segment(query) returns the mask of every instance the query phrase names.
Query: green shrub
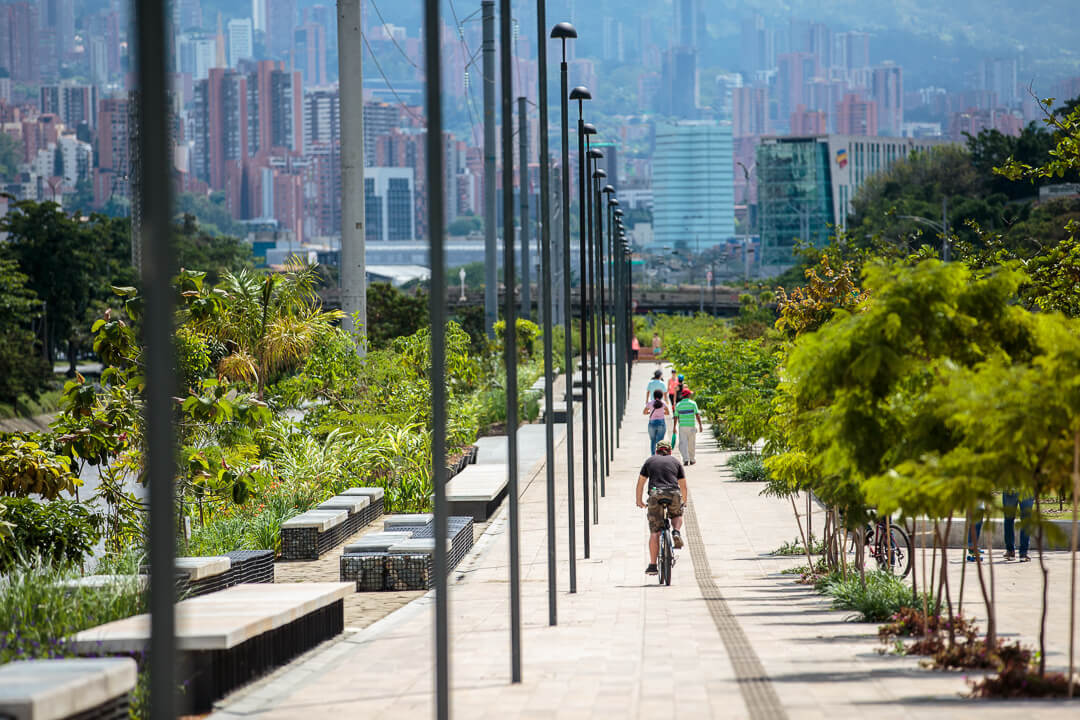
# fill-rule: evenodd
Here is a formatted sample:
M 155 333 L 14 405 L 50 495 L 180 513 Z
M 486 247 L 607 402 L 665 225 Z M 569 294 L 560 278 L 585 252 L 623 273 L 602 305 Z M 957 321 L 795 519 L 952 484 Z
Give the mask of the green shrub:
M 5 620 L 0 626 L 0 664 L 15 660 L 74 656 L 66 639 L 79 631 L 147 611 L 145 597 L 134 578 L 101 588 L 73 590 L 62 585 L 64 581 L 80 576 L 70 565 L 35 559 L 28 564 L 13 568 L 0 584 L 0 616 Z
M 857 620 L 861 622 L 885 622 L 903 609 L 913 605 L 913 597 L 911 589 L 903 580 L 889 573 L 881 571 L 874 571 L 865 573 L 865 587 L 857 571 L 850 573 L 846 579 L 833 575 L 824 580 L 819 586 L 819 591 L 833 598 L 833 608 L 858 612 Z M 929 603 L 933 605 L 933 599 L 928 599 Z
M 734 455 L 728 459 L 727 466 L 731 468 L 736 480 L 740 482 L 766 482 L 768 478 L 768 473 L 763 463 L 761 456 L 753 452 L 747 452 Z
M 0 570 L 6 570 L 14 566 L 21 559 L 36 555 L 49 560 L 81 564 L 101 537 L 103 518 L 86 507 L 73 501 L 61 500 L 38 502 L 29 498 L 8 498 L 3 501 L 7 509 L 4 519 L 12 524 L 12 539 L 0 548 Z

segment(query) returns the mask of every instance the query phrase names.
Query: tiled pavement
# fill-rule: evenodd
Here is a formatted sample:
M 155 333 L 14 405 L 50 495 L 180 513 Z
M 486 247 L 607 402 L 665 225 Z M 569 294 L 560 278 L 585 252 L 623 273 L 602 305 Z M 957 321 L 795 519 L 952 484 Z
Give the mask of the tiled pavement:
M 523 683 L 510 685 L 506 512 L 497 516 L 451 585 L 452 715 L 458 718 L 622 718 L 634 717 L 733 718 L 847 718 L 1034 717 L 1079 717 L 1079 703 L 984 703 L 960 698 L 966 690 L 964 675 L 921 670 L 916 659 L 879 654 L 875 626 L 845 622 L 845 614 L 829 610 L 825 600 L 778 571 L 799 563 L 799 558 L 773 558 L 766 553 L 797 534 L 789 504 L 759 496 L 760 485 L 733 483 L 723 466 L 724 455 L 703 437 L 697 464 L 688 469 L 692 499 L 712 579 L 730 613 L 723 636 L 715 619 L 718 599 L 698 586 L 690 552 L 681 552 L 671 588 L 662 588 L 641 573 L 646 560 L 644 515 L 634 506 L 632 492 L 647 443 L 644 420 L 634 412 L 637 397 L 643 397 L 649 365 L 635 371 L 633 397 L 605 498 L 600 500 L 600 524 L 592 526 L 591 558 L 582 559 L 579 509 L 577 594 L 567 594 L 566 514 L 559 510 L 558 626 L 548 627 L 544 468 L 522 478 L 521 514 L 523 641 Z M 315 712 L 326 717 L 431 718 L 432 713 L 432 600 L 429 594 L 367 628 L 321 648 L 227 700 L 214 717 L 294 718 Z M 1036 629 L 1037 565 L 997 564 L 1001 630 L 1018 630 L 1030 642 Z M 1051 665 L 1062 666 L 1067 616 L 1066 556 L 1056 553 L 1051 560 L 1052 591 L 1059 599 L 1050 617 Z M 557 449 L 556 488 L 560 508 L 566 501 L 566 447 Z M 728 651 L 733 621 L 749 641 L 749 649 L 734 646 L 735 666 Z M 782 708 L 764 706 L 749 686 L 771 688 Z M 748 677 L 745 670 L 755 654 L 769 681 Z M 970 574 L 964 600 L 976 600 Z M 580 493 L 580 465 L 575 480 Z

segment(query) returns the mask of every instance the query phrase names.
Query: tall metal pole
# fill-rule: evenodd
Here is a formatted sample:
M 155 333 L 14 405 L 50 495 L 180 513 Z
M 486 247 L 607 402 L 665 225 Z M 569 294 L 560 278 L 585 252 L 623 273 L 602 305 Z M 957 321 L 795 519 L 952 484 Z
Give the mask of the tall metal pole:
M 340 258 L 341 300 L 344 313 L 343 326 L 348 329 L 366 332 L 365 201 L 364 178 L 364 152 L 362 64 L 362 41 L 361 0 L 338 0 L 339 94 L 340 112 L 341 218 L 341 243 Z M 357 352 L 362 355 L 366 353 L 366 340 L 361 340 Z
M 498 318 L 498 303 L 496 203 L 496 172 L 495 55 L 495 0 L 481 0 L 482 28 L 483 105 L 484 157 L 484 214 L 485 256 L 484 326 L 489 339 L 494 339 L 494 325 Z
M 545 383 L 545 420 L 548 586 L 549 625 L 557 625 L 556 583 L 557 579 L 556 554 L 554 449 L 553 388 L 553 296 L 549 182 L 548 120 L 546 9 L 546 0 L 537 0 L 539 139 L 539 166 L 540 196 L 539 215 L 542 219 L 539 238 L 541 255 L 542 277 L 540 285 L 544 339 L 543 343 Z
M 449 614 L 447 545 L 448 525 L 448 511 L 445 486 L 447 481 L 446 460 L 447 416 L 446 407 L 445 340 L 446 318 L 446 288 L 444 230 L 445 220 L 445 194 L 437 183 L 431 183 L 428 195 L 428 222 L 430 245 L 431 278 L 429 300 L 431 356 L 432 448 L 432 478 L 434 494 L 434 523 L 435 545 L 433 568 L 435 576 L 435 691 L 436 719 L 450 720 L 449 648 Z M 426 143 L 426 173 L 429 178 L 444 178 L 442 139 L 441 64 L 439 0 L 424 0 L 424 46 L 427 130 Z
M 511 25 L 511 0 L 500 0 L 499 14 L 500 30 L 500 66 L 502 125 L 502 160 L 504 255 L 505 302 L 504 309 L 504 354 L 506 367 L 509 519 L 509 563 L 511 646 L 511 676 L 513 684 L 521 682 L 521 621 L 520 598 L 518 463 L 517 433 L 518 427 L 517 358 L 515 297 L 513 177 L 513 104 Z
M 136 4 L 139 121 L 138 134 L 142 170 L 137 190 L 142 209 L 142 277 L 145 283 L 146 313 L 143 339 L 146 345 L 146 467 L 150 480 L 150 505 L 148 531 L 150 566 L 150 709 L 152 717 L 172 720 L 176 715 L 176 649 L 174 607 L 175 524 L 174 519 L 175 435 L 173 425 L 173 399 L 179 387 L 176 376 L 173 330 L 174 312 L 171 282 L 176 262 L 172 246 L 170 152 L 168 137 L 168 84 L 164 56 L 166 24 L 163 0 L 145 0 Z
M 947 208 L 948 198 L 943 196 L 942 201 L 942 217 L 943 239 L 943 261 L 947 263 L 951 258 L 951 246 L 949 236 Z
M 528 150 L 528 137 L 526 100 L 525 96 L 518 96 L 518 132 L 520 165 L 519 170 L 520 216 L 521 267 L 521 280 L 522 284 L 520 317 L 531 321 L 530 267 L 529 235 Z
M 582 482 L 584 505 L 583 528 L 583 549 L 586 560 L 590 557 L 589 500 L 589 423 L 588 412 L 587 363 L 589 343 L 588 338 L 587 246 L 586 229 L 586 169 L 589 164 L 585 148 L 585 136 L 583 114 L 583 100 L 591 99 L 591 95 L 586 88 L 578 86 L 571 93 L 571 99 L 578 99 L 579 107 L 578 132 L 579 170 L 579 234 L 580 256 L 579 262 L 580 338 L 582 386 L 582 438 L 583 450 L 582 454 L 583 474 Z
M 605 381 L 607 357 L 605 319 L 605 275 L 603 261 L 604 238 L 603 231 L 603 195 L 601 184 L 606 173 L 599 168 L 596 172 L 595 219 L 595 246 L 594 255 L 596 262 L 598 297 L 596 312 L 597 339 L 599 346 L 599 375 L 597 380 L 599 384 L 601 433 L 600 497 L 606 496 L 606 477 L 609 471 L 609 422 L 610 402 Z
M 560 67 L 561 172 L 562 259 L 563 263 L 562 277 L 563 293 L 564 360 L 565 399 L 566 415 L 568 542 L 569 576 L 569 593 L 576 593 L 576 512 L 574 474 L 575 455 L 573 426 L 574 413 L 572 380 L 574 375 L 572 342 L 571 263 L 569 136 L 568 105 L 569 101 L 568 80 L 568 67 L 566 59 L 566 40 L 577 37 L 576 30 L 568 23 L 559 23 L 552 31 L 551 36 L 562 41 L 562 56 Z
M 595 308 L 596 304 L 596 270 L 594 262 L 594 235 L 592 195 L 592 173 L 594 151 L 590 149 L 590 135 L 586 129 L 586 170 L 587 188 L 584 201 L 587 223 L 587 252 L 584 263 L 588 271 L 586 286 L 588 294 L 588 359 L 588 392 L 591 396 L 590 417 L 592 477 L 592 524 L 598 524 L 599 455 L 600 435 L 598 421 L 598 391 L 596 366 L 598 346 L 596 340 Z M 589 504 L 586 500 L 586 511 L 588 514 Z

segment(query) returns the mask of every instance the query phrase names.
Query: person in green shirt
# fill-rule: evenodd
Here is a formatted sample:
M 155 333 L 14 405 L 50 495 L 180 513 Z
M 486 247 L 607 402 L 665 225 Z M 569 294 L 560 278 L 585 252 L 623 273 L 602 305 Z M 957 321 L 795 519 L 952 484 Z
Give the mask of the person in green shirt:
M 679 450 L 685 465 L 695 464 L 696 446 L 696 435 L 699 430 L 703 431 L 698 405 L 691 397 L 694 393 L 690 390 L 684 388 L 680 399 L 675 406 L 675 415 L 677 419 L 678 431 L 678 440 Z

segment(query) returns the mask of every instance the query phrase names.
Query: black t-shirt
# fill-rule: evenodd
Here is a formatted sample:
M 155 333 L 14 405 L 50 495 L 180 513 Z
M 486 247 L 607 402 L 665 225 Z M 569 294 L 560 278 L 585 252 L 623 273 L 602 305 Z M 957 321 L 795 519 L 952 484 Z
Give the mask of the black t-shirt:
M 686 477 L 682 463 L 674 456 L 657 454 L 647 458 L 639 474 L 648 478 L 648 487 L 666 490 L 679 490 L 678 480 Z

